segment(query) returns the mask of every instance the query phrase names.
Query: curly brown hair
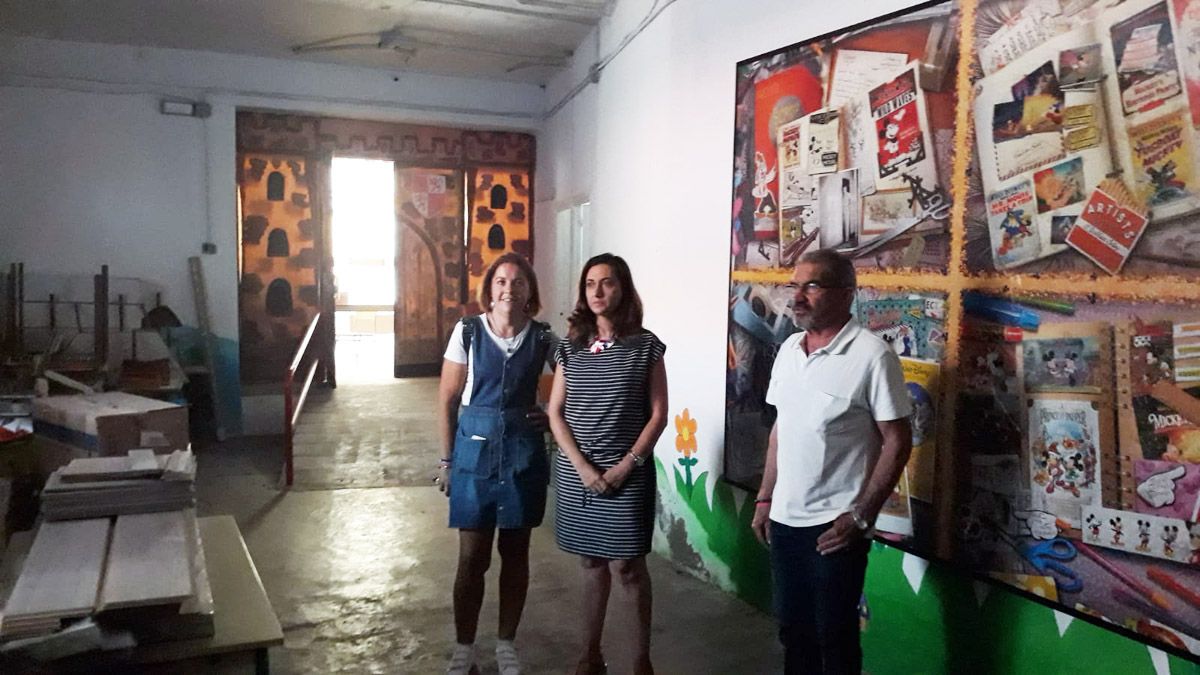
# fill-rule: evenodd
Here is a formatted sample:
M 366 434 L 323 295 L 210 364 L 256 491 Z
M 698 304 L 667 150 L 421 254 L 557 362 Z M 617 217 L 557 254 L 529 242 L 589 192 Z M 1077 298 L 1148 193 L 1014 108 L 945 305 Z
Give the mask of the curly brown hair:
M 525 309 L 528 316 L 532 317 L 537 315 L 541 309 L 541 302 L 537 278 L 533 268 L 526 258 L 514 252 L 508 252 L 503 254 L 491 263 L 487 269 L 477 293 L 479 305 L 482 311 L 487 312 L 492 304 L 491 285 L 497 269 L 503 264 L 512 264 L 519 268 L 529 283 L 530 297 Z
M 612 253 L 603 253 L 590 258 L 583 267 L 578 286 L 576 307 L 568 320 L 569 325 L 568 338 L 571 343 L 580 348 L 584 347 L 597 335 L 597 319 L 595 313 L 590 309 L 586 295 L 586 284 L 588 272 L 597 265 L 607 265 L 613 270 L 621 289 L 621 302 L 611 313 L 615 336 L 619 339 L 642 332 L 643 306 L 632 279 L 630 268 L 624 259 Z

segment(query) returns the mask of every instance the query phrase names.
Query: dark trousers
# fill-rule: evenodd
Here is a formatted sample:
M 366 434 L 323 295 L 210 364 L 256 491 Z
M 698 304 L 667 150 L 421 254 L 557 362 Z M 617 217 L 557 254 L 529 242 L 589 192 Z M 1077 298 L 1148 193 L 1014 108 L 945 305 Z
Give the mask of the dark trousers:
M 774 585 L 774 604 L 779 627 L 779 637 L 785 651 L 784 674 L 860 675 L 862 663 L 858 607 L 863 588 L 870 542 L 865 538 L 838 552 L 823 556 L 816 551 L 817 539 L 831 524 L 808 527 L 791 527 L 770 521 L 770 554 Z

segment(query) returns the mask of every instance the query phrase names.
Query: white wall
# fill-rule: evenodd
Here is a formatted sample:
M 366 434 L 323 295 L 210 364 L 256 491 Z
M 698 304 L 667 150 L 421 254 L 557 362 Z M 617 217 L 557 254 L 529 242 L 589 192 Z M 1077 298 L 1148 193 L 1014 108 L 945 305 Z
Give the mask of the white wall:
M 730 237 L 735 68 L 738 61 L 917 4 L 912 0 L 743 0 L 739 2 L 681 0 L 671 5 L 602 72 L 599 83 L 591 85 L 547 121 L 539 138 L 536 235 L 540 242 L 554 241 L 554 211 L 579 199 L 593 202 L 590 253 L 612 251 L 628 259 L 646 308 L 646 325 L 666 342 L 672 416 L 686 407 L 698 422 L 699 464 L 693 471 L 719 473 L 723 445 L 727 306 Z M 612 51 L 654 4 L 648 0 L 619 0 L 613 14 L 576 54 L 572 68 L 549 83 L 547 101 L 551 107 L 586 76 L 589 64 Z M 671 425 L 656 448 L 665 464 L 673 466 L 675 429 Z M 543 278 L 553 278 L 553 263 L 539 258 L 538 269 Z M 574 289 L 550 289 L 556 295 Z
M 0 36 L 0 263 L 24 261 L 27 273 L 93 274 L 106 262 L 114 276 L 139 278 L 163 288 L 165 301 L 189 326 L 196 323 L 186 258 L 201 253 L 202 242 L 216 243 L 218 254 L 203 256 L 215 332 L 222 337 L 237 340 L 237 278 L 234 121 L 238 107 L 492 129 L 536 131 L 545 93 L 536 85 L 484 81 L 189 51 L 75 43 Z M 166 95 L 210 102 L 214 114 L 206 120 L 159 115 L 158 102 Z

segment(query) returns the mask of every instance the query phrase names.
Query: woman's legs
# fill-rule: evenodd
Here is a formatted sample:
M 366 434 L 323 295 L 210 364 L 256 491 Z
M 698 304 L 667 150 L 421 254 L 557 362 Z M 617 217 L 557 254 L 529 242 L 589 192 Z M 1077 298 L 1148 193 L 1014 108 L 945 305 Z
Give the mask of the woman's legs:
M 651 580 L 644 556 L 629 560 L 613 560 L 609 565 L 612 575 L 616 576 L 624 592 L 625 603 L 635 616 L 632 624 L 634 628 L 634 675 L 651 675 L 653 671 L 650 658 L 650 640 L 652 608 Z
M 460 529 L 458 566 L 453 591 L 453 600 L 456 640 L 460 644 L 473 644 L 476 637 L 479 617 L 485 589 L 485 574 L 490 565 L 492 544 L 494 532 L 493 528 Z
M 526 599 L 529 580 L 529 552 L 531 528 L 520 529 L 500 529 L 497 548 L 501 559 L 499 583 L 499 609 L 498 636 L 500 640 L 513 641 L 521 618 Z
M 584 579 L 583 598 L 583 631 L 584 635 L 583 650 L 577 672 L 588 673 L 603 663 L 601 641 L 604 623 L 611 586 L 611 576 L 607 559 L 581 555 L 581 564 Z

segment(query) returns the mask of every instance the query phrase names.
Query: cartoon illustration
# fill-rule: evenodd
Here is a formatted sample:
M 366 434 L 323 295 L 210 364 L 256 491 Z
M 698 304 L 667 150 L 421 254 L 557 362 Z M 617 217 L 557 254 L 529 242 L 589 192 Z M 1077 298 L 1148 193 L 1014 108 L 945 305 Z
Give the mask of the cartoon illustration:
M 1096 542 L 1100 542 L 1100 532 L 1102 525 L 1102 520 L 1093 513 L 1088 513 L 1085 523 L 1088 531 L 1088 535 L 1091 541 Z
M 1101 388 L 1102 367 L 1098 337 L 1091 335 L 1085 335 L 1078 337 L 1038 337 L 1023 341 L 1021 348 L 1024 367 L 1024 380 L 1027 391 L 1088 391 L 1099 392 Z
M 1191 555 L 1189 560 L 1189 564 L 1194 565 L 1200 565 L 1200 523 L 1192 523 L 1189 528 L 1189 535 L 1191 547 Z
M 1045 213 L 1085 200 L 1084 185 L 1083 160 L 1078 157 L 1034 173 L 1034 179 L 1038 213 Z
M 809 140 L 808 151 L 811 155 L 819 155 L 827 150 L 822 138 L 815 135 L 811 135 Z
M 1062 86 L 1068 86 L 1093 81 L 1101 77 L 1101 47 L 1098 43 L 1077 48 L 1064 50 L 1060 53 L 1060 81 Z
M 1017 246 L 1021 239 L 1035 235 L 1031 228 L 1032 220 L 1023 209 L 1009 209 L 999 225 L 1002 233 L 1002 239 L 997 251 L 1000 255 L 1006 254 Z
M 1039 232 L 1034 223 L 1037 207 L 1033 181 L 1022 179 L 1016 183 L 987 195 L 987 206 L 989 238 L 994 261 L 998 268 L 1007 268 L 1023 264 L 1039 257 L 1043 248 Z
M 912 403 L 914 412 L 911 417 L 912 443 L 914 447 L 921 445 L 933 436 L 936 419 L 933 398 L 928 390 L 916 382 L 906 382 L 907 392 Z
M 1072 176 L 1061 178 L 1055 175 L 1050 175 L 1037 185 L 1037 194 L 1039 201 L 1039 211 L 1047 211 L 1057 209 L 1082 199 L 1083 194 L 1082 187 L 1076 178 Z
M 1167 443 L 1166 449 L 1161 458 L 1166 461 L 1181 463 L 1200 463 L 1200 430 L 1190 425 L 1184 425 L 1166 429 Z
M 1166 3 L 1160 3 L 1113 25 L 1111 30 L 1113 50 L 1117 60 L 1117 76 L 1124 113 L 1128 115 L 1137 111 L 1151 101 L 1169 98 L 1182 90 L 1175 55 L 1175 40 Z
M 1086 429 L 1076 421 L 1059 419 L 1047 421 L 1043 433 L 1043 445 L 1035 456 L 1039 469 L 1033 480 L 1043 486 L 1047 494 L 1054 494 L 1058 489 L 1067 492 L 1077 498 L 1081 497 L 1081 488 L 1093 487 L 1095 472 L 1094 447 Z
M 802 203 L 816 201 L 816 183 L 809 177 L 799 171 L 788 170 L 783 173 L 781 178 L 785 182 L 782 188 L 786 197 L 784 201 L 786 209 L 789 202 Z
M 890 164 L 900 152 L 900 146 L 898 137 L 900 129 L 900 122 L 906 110 L 902 109 L 888 118 L 883 127 L 882 142 L 880 156 L 886 162 Z
M 1140 355 L 1144 368 L 1137 369 L 1140 373 L 1139 383 L 1145 388 L 1159 381 L 1174 382 L 1173 361 L 1170 342 L 1160 339 L 1156 340 L 1154 335 L 1136 335 L 1132 341 L 1136 356 Z
M 1177 465 L 1168 470 L 1155 474 L 1140 483 L 1136 489 L 1137 494 L 1148 504 L 1156 509 L 1174 504 L 1176 500 L 1176 481 L 1186 475 L 1186 468 L 1182 465 Z
M 1174 545 L 1179 533 L 1179 528 L 1175 525 L 1164 525 L 1160 538 L 1164 541 L 1163 550 L 1164 555 L 1170 558 L 1175 558 L 1175 550 Z
M 1077 384 L 1075 376 L 1077 370 L 1076 361 L 1078 354 L 1071 352 L 1057 356 L 1053 350 L 1048 350 L 1042 357 L 1047 372 L 1056 383 L 1073 387 Z
M 755 179 L 752 194 L 756 198 L 755 207 L 756 213 L 772 213 L 777 209 L 775 198 L 768 186 L 775 177 L 776 167 L 772 166 L 768 167 L 767 162 L 762 152 L 755 151 Z
M 921 166 L 926 160 L 926 122 L 923 118 L 923 101 L 914 64 L 894 78 L 867 91 L 868 104 L 874 125 L 877 173 L 880 187 L 899 187 L 898 173 L 906 169 L 915 171 L 932 180 L 934 175 L 932 163 Z
M 1111 544 L 1116 547 L 1124 547 L 1124 542 L 1122 541 L 1123 535 L 1123 524 L 1120 517 L 1116 517 L 1109 520 L 1110 527 L 1112 532 Z
M 1150 528 L 1150 522 L 1138 518 L 1137 522 L 1139 543 L 1135 547 L 1136 550 L 1142 552 L 1148 552 L 1151 537 Z
M 1167 202 L 1186 196 L 1186 183 L 1177 177 L 1177 165 L 1174 159 L 1167 161 L 1160 167 L 1147 166 L 1145 170 L 1153 190 L 1153 195 L 1150 200 L 1152 204 Z
M 1043 511 L 1033 511 L 1028 513 L 1028 517 L 1022 518 L 1018 514 L 1018 520 L 1022 521 L 1028 528 L 1031 536 L 1039 540 L 1049 540 L 1059 536 L 1060 532 L 1057 519 L 1053 514 Z

